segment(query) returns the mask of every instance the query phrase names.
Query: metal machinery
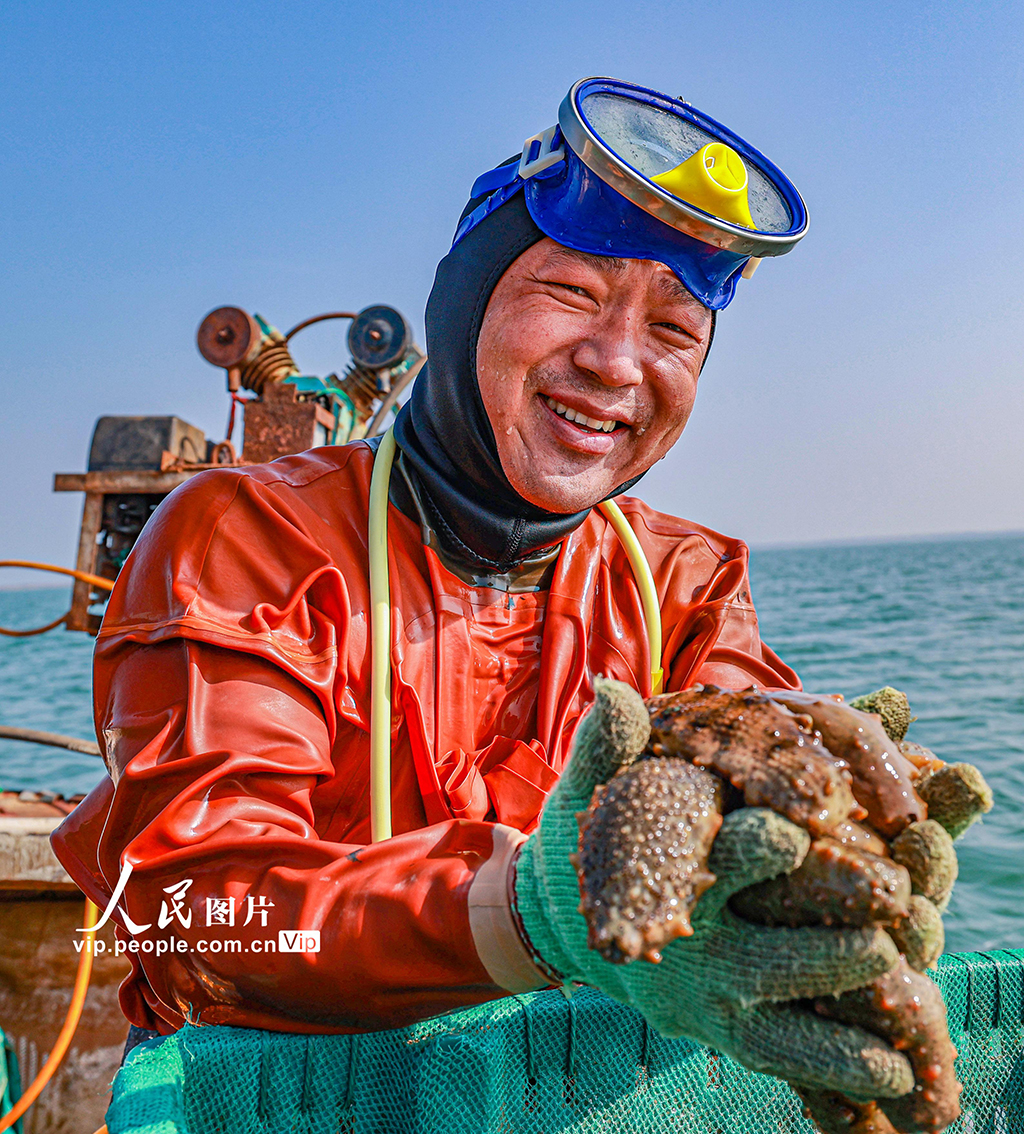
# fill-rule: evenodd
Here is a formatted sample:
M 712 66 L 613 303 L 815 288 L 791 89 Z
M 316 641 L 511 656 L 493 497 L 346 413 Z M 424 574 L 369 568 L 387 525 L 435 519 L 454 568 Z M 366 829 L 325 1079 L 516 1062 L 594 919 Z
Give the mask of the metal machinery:
M 221 307 L 207 314 L 196 333 L 199 352 L 208 362 L 226 370 L 231 407 L 224 441 L 208 441 L 203 431 L 176 417 L 100 417 L 94 430 L 86 473 L 56 473 L 54 491 L 82 491 L 85 497 L 76 564 L 77 572 L 114 580 L 156 505 L 174 488 L 202 470 L 261 463 L 321 445 L 342 444 L 380 432 L 425 360 L 404 317 L 396 309 L 378 304 L 357 312 L 332 312 L 304 320 L 284 334 L 257 316 L 235 307 Z M 342 376 L 331 373 L 325 378 L 303 374 L 290 353 L 289 340 L 304 328 L 329 319 L 351 319 L 347 340 L 351 361 Z M 75 579 L 71 609 L 64 622 L 68 629 L 97 633 L 102 616 L 89 609 L 106 600 L 107 591 L 82 579 Z M 243 441 L 240 456 L 233 443 L 238 408 L 242 410 Z

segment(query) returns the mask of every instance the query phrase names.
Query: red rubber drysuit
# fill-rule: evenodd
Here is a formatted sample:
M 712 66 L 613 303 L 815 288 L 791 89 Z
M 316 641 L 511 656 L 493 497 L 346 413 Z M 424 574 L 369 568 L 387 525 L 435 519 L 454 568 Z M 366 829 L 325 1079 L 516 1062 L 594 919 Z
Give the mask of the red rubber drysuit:
M 422 543 L 419 527 L 392 506 L 389 512 L 392 612 L 392 839 L 370 846 L 367 507 L 373 454 L 359 442 L 278 460 L 271 465 L 201 474 L 176 491 L 153 516 L 111 596 L 95 654 L 96 727 L 111 773 L 53 836 L 58 857 L 89 896 L 105 908 L 126 859 L 135 866 L 120 904 L 155 951 L 130 955 L 134 969 L 121 990 L 122 1007 L 131 1022 L 168 1033 L 188 1020 L 304 1032 L 382 1029 L 542 984 L 511 924 L 504 890 L 505 865 L 532 826 L 564 762 L 597 673 L 616 677 L 649 694 L 650 662 L 639 593 L 621 542 L 597 510 L 564 541 L 549 591 L 511 595 L 462 583 Z M 746 546 L 624 498 L 620 502 L 651 565 L 661 603 L 668 690 L 703 680 L 733 686 L 794 687 L 798 678 L 761 643 L 748 591 Z M 262 943 L 292 929 L 319 929 L 321 952 L 268 952 Z M 235 925 L 208 923 L 227 898 Z M 172 939 L 169 951 L 155 955 L 159 939 Z

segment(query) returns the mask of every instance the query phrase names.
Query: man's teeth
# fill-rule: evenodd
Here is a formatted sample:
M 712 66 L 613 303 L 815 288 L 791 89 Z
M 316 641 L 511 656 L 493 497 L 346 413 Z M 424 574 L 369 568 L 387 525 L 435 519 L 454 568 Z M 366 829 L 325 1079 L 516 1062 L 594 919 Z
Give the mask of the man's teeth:
M 550 397 L 546 396 L 546 402 L 552 410 L 568 420 L 587 427 L 595 431 L 612 432 L 618 423 L 615 419 L 609 420 L 601 420 L 593 419 L 582 413 L 571 409 Z

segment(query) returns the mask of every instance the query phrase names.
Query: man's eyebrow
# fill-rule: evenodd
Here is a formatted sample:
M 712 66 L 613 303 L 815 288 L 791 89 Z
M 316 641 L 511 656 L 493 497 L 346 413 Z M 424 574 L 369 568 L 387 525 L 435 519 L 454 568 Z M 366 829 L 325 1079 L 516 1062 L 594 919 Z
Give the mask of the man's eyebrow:
M 576 261 L 599 270 L 603 269 L 618 273 L 625 270 L 625 264 L 621 258 L 596 254 L 592 254 L 565 247 L 561 247 L 551 253 L 550 259 L 567 259 Z
M 696 298 L 682 283 L 674 273 L 660 274 L 656 277 L 656 286 L 666 297 L 699 307 L 706 310 L 706 305 Z
M 551 253 L 551 259 L 567 259 L 582 263 L 598 270 L 605 269 L 615 273 L 620 273 L 626 269 L 623 258 L 588 253 L 565 247 L 561 247 Z M 656 288 L 670 299 L 680 301 L 706 310 L 706 306 L 686 288 L 674 273 L 669 272 L 656 276 Z

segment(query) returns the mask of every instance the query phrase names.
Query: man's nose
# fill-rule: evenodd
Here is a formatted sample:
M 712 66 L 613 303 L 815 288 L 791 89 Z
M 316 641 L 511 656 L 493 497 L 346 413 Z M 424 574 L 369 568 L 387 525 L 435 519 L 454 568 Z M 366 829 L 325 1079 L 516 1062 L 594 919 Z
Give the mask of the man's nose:
M 641 322 L 635 315 L 621 313 L 616 317 L 603 320 L 599 326 L 590 328 L 587 335 L 573 349 L 573 361 L 581 369 L 591 373 L 604 384 L 615 386 L 639 385 L 644 381 L 642 345 L 639 339 Z

